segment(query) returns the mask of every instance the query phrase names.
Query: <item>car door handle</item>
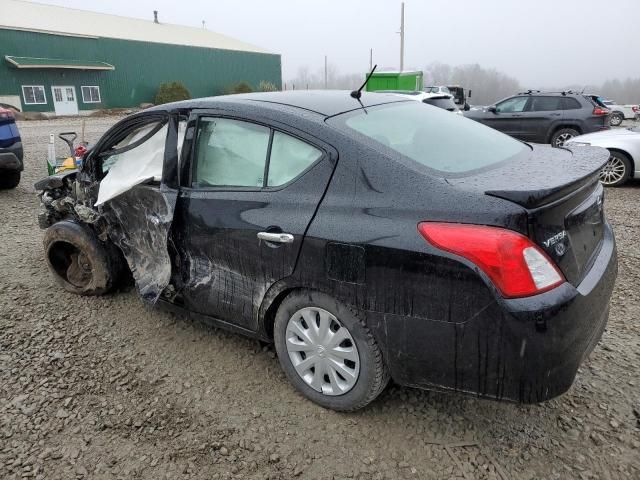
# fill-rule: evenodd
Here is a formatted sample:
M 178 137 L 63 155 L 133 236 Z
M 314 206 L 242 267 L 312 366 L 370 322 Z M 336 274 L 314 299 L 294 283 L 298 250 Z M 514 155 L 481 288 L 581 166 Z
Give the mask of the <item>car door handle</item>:
M 259 232 L 257 235 L 258 239 L 270 242 L 279 243 L 293 243 L 294 237 L 292 234 L 284 233 Z

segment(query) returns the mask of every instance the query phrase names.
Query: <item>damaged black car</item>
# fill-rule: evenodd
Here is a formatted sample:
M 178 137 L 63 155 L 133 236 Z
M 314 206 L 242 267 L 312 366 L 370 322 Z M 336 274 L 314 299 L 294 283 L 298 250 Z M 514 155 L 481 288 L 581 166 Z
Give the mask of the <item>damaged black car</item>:
M 604 193 L 597 174 L 608 158 L 607 150 L 595 148 L 559 149 L 525 144 L 473 121 L 430 106 L 390 95 L 367 93 L 355 99 L 346 92 L 301 91 L 224 96 L 163 105 L 126 118 L 114 125 L 86 155 L 80 170 L 49 177 L 36 184 L 43 207 L 40 218 L 48 267 L 66 290 L 83 295 L 103 295 L 133 278 L 143 300 L 275 344 L 281 366 L 297 391 L 324 407 L 346 411 L 362 408 L 376 398 L 392 378 L 398 384 L 522 402 L 541 402 L 569 389 L 581 363 L 599 341 L 608 319 L 610 298 L 617 272 L 615 239 L 604 213 Z

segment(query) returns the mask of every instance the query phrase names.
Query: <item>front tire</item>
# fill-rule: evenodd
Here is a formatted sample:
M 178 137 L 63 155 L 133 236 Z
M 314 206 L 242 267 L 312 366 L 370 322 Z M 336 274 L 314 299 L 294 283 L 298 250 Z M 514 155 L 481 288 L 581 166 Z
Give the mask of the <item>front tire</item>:
M 389 380 L 389 374 L 378 345 L 363 320 L 359 318 L 357 313 L 329 296 L 319 292 L 305 290 L 292 293 L 281 304 L 276 315 L 274 327 L 275 346 L 281 366 L 294 387 L 307 398 L 324 407 L 338 411 L 354 411 L 364 407 L 374 400 L 385 388 Z
M 621 125 L 624 119 L 624 117 L 622 113 L 618 112 L 615 112 L 611 114 L 610 121 L 610 125 L 616 127 Z
M 564 146 L 564 143 L 574 137 L 575 137 L 581 134 L 577 130 L 570 128 L 564 128 L 560 129 L 554 133 L 551 139 L 551 145 L 558 148 Z
M 631 172 L 631 161 L 627 155 L 621 152 L 615 151 L 610 151 L 610 156 L 608 161 L 600 172 L 600 181 L 604 186 L 611 187 L 617 187 L 622 185 L 630 178 Z
M 98 296 L 109 292 L 117 283 L 122 276 L 123 270 L 122 261 L 114 245 L 102 242 L 90 228 L 70 220 L 65 220 L 54 224 L 46 230 L 43 241 L 47 263 L 56 280 L 66 291 L 85 296 Z
M 7 172 L 0 172 L 0 189 L 11 189 L 15 188 L 19 184 L 21 177 L 21 172 L 17 171 L 9 171 Z

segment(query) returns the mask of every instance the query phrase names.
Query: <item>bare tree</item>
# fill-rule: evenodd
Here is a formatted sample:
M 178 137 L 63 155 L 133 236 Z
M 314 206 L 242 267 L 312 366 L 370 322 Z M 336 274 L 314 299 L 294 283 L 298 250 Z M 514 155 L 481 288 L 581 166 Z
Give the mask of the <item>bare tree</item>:
M 441 63 L 432 63 L 425 68 L 425 80 L 426 86 L 433 85 L 459 85 L 472 91 L 471 104 L 489 104 L 501 99 L 519 92 L 522 88 L 518 80 L 494 69 L 483 68 L 478 64 L 473 64 L 454 66 Z

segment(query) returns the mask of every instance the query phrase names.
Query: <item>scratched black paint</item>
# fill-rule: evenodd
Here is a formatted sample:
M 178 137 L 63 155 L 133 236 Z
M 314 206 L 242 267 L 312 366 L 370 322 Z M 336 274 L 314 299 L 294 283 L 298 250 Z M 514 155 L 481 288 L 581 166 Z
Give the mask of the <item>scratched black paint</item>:
M 161 303 L 171 308 L 263 340 L 271 340 L 273 314 L 280 300 L 291 290 L 302 288 L 320 290 L 360 311 L 382 350 L 395 382 L 414 386 L 466 392 L 482 396 L 528 402 L 547 400 L 570 387 L 580 363 L 599 339 L 608 317 L 608 304 L 617 271 L 615 240 L 604 218 L 596 171 L 606 160 L 601 150 L 585 148 L 579 152 L 533 148 L 529 157 L 516 165 L 504 162 L 482 172 L 451 178 L 425 170 L 405 159 L 392 159 L 326 120 L 349 110 L 397 101 L 398 97 L 365 93 L 359 103 L 344 92 L 288 92 L 210 98 L 160 106 L 139 116 L 171 116 L 167 146 L 175 142 L 176 115 L 191 115 L 179 164 L 167 153 L 162 186 L 155 193 L 175 199 L 175 213 L 166 241 L 172 272 Z M 321 160 L 296 180 L 280 189 L 191 188 L 190 176 L 195 127 L 199 115 L 232 117 L 260 123 L 303 139 L 326 152 Z M 547 248 L 569 281 L 549 292 L 526 299 L 504 300 L 485 275 L 468 261 L 433 248 L 416 231 L 420 221 L 443 221 L 501 226 L 529 236 L 540 245 L 560 230 L 568 230 L 563 258 Z M 295 242 L 278 246 L 257 240 L 256 233 L 264 230 L 292 233 Z M 99 162 L 90 162 L 83 179 L 86 184 L 100 180 Z M 117 125 L 108 136 L 121 135 L 123 128 Z

